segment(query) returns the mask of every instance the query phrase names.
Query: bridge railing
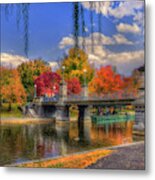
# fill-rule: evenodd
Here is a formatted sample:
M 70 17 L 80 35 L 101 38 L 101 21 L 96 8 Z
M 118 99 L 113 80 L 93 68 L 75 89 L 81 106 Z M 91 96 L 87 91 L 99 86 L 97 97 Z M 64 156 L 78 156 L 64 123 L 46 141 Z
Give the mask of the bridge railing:
M 100 100 L 98 101 L 103 100 L 116 100 L 131 99 L 136 99 L 137 97 L 137 96 L 131 93 L 127 93 L 123 92 L 125 93 L 114 93 L 103 95 L 97 95 L 97 94 L 85 96 L 82 94 L 78 95 L 74 94 L 69 95 L 63 100 L 66 101 L 95 101 Z M 57 96 L 49 97 L 40 97 L 38 101 L 43 102 L 58 102 L 60 97 L 59 95 L 55 95 Z
M 83 100 L 81 101 L 88 100 L 90 101 L 93 100 L 91 101 L 96 100 L 116 100 L 131 99 L 135 99 L 136 97 L 137 96 L 129 95 L 118 96 L 118 94 L 108 94 L 110 95 L 103 96 L 99 96 L 95 95 L 86 97 L 82 96 L 75 96 L 77 95 L 68 96 L 67 100 L 72 101 L 78 101 Z

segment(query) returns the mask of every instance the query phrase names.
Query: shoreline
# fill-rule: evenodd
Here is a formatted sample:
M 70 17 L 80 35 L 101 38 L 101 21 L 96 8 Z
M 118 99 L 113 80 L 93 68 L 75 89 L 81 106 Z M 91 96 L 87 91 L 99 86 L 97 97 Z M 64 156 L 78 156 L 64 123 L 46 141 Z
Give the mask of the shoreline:
M 77 155 L 82 155 L 88 153 L 93 153 L 93 152 L 110 150 L 114 152 L 115 151 L 120 148 L 125 148 L 132 147 L 138 145 L 144 145 L 145 143 L 144 141 L 141 141 L 137 142 L 129 143 L 125 144 L 121 144 L 119 145 L 99 148 L 92 150 L 87 150 L 79 152 L 71 153 L 72 154 L 61 155 L 56 157 L 48 158 L 44 158 L 37 160 L 32 160 L 20 163 L 16 163 L 4 165 L 4 167 L 23 167 L 25 166 L 26 168 L 26 164 L 38 163 L 39 164 L 44 163 L 48 161 L 52 161 L 62 159 L 62 158 L 73 157 Z M 104 156 L 102 157 L 99 159 L 104 158 Z M 92 164 L 94 164 L 93 162 Z
M 3 116 L 0 120 L 0 124 L 4 125 L 7 124 L 7 125 L 12 124 L 21 124 L 36 123 L 42 123 L 55 122 L 55 119 L 49 118 L 31 118 L 27 117 L 19 118 L 3 118 Z
M 108 156 L 101 158 L 94 163 L 88 166 L 86 169 L 100 169 L 123 170 L 143 170 L 143 172 L 146 168 L 146 156 L 145 147 L 145 143 L 146 142 L 137 144 L 134 146 L 118 147 L 116 151 L 112 153 Z

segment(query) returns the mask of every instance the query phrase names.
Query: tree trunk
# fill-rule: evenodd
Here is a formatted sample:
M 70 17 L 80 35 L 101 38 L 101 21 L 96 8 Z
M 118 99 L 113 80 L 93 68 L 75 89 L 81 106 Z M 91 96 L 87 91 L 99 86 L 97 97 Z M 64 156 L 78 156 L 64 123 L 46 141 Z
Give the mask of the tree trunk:
M 12 110 L 12 106 L 11 102 L 9 102 L 8 111 L 11 111 Z

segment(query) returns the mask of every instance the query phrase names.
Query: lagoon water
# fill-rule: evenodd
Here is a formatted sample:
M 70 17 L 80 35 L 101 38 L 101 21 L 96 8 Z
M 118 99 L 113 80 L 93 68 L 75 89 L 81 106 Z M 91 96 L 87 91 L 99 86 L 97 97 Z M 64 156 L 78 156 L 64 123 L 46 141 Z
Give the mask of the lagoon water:
M 45 158 L 55 157 L 58 156 L 92 149 L 111 146 L 128 143 L 141 140 L 141 138 L 132 135 L 132 131 L 133 121 L 124 121 L 126 122 L 111 123 L 99 124 L 89 123 L 85 123 L 79 124 L 76 122 L 72 122 L 66 125 L 58 125 L 53 123 L 37 124 L 12 125 L 1 125 L 0 130 L 0 166 L 16 163 Z

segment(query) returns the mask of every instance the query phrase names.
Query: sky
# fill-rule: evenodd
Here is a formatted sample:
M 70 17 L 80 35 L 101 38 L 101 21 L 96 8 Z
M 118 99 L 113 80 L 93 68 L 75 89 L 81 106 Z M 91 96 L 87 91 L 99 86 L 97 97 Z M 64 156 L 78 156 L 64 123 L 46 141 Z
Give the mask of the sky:
M 90 64 L 97 68 L 107 65 L 111 65 L 116 66 L 119 73 L 126 75 L 130 75 L 133 70 L 144 64 L 144 3 L 140 0 L 130 0 L 126 1 L 118 1 L 112 2 L 104 1 L 100 3 L 96 2 L 92 8 L 88 2 L 81 2 L 80 5 L 82 5 L 84 9 L 85 25 L 85 35 L 83 38 L 79 33 L 79 44 L 82 45 L 82 39 L 85 38 L 86 46 L 86 52 L 88 55 L 88 59 Z M 15 67 L 21 63 L 36 58 L 41 58 L 49 62 L 52 68 L 54 69 L 58 68 L 57 64 L 74 44 L 73 33 L 73 4 L 70 2 L 66 3 L 62 3 L 31 3 L 29 7 L 29 47 L 28 56 L 27 58 L 24 52 L 23 23 L 22 19 L 19 28 L 17 28 L 17 9 L 15 3 L 10 9 L 10 14 L 6 17 L 5 9 L 5 5 L 1 5 L 1 64 L 7 66 L 11 64 Z M 98 30 L 98 23 L 99 5 L 100 7 L 102 24 L 101 31 Z M 93 25 L 94 30 L 92 34 L 91 30 L 90 13 L 92 11 L 94 20 Z M 92 53 L 91 48 L 92 43 L 91 41 L 93 35 L 94 41 L 94 50 Z M 98 41 L 99 37 L 101 41 Z

